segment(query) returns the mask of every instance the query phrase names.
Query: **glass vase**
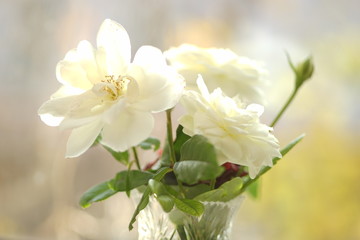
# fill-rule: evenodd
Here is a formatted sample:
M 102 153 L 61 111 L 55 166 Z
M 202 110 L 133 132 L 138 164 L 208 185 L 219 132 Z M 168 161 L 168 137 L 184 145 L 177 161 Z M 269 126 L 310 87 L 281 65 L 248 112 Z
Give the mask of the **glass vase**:
M 205 208 L 204 212 L 200 217 L 196 217 L 185 214 L 175 209 L 169 213 L 165 213 L 156 199 L 152 196 L 150 197 L 148 206 L 140 212 L 137 219 L 138 225 L 138 240 L 230 240 L 232 224 L 235 214 L 243 201 L 244 197 L 241 195 L 227 202 L 202 202 Z M 134 196 L 139 194 L 133 194 L 133 198 L 137 204 L 142 196 Z M 174 223 L 179 221 L 181 218 L 182 225 L 177 225 Z

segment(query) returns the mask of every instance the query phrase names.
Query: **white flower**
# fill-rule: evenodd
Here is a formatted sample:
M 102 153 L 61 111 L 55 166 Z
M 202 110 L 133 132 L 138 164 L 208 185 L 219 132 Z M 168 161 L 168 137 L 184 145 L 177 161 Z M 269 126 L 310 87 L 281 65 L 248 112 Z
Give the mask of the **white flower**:
M 68 52 L 63 60 L 58 63 L 56 70 L 57 80 L 64 85 L 46 102 L 39 108 L 39 115 L 47 125 L 73 129 L 67 144 L 66 157 L 75 157 L 86 151 L 93 143 L 97 136 L 101 133 L 103 144 L 117 151 L 124 151 L 149 137 L 153 129 L 154 121 L 151 113 L 163 111 L 173 107 L 178 101 L 181 96 L 185 84 L 183 78 L 172 68 L 166 65 L 165 58 L 159 49 L 149 46 L 143 46 L 137 52 L 132 63 L 130 61 L 131 56 L 130 41 L 126 31 L 120 24 L 108 19 L 102 23 L 97 36 L 97 50 L 87 41 L 81 41 L 76 48 Z
M 191 136 L 197 134 L 205 136 L 214 146 L 218 153 L 218 157 L 221 162 L 227 161 L 240 164 L 248 167 L 250 177 L 254 179 L 263 166 L 272 166 L 272 159 L 275 157 L 281 157 L 278 141 L 271 132 L 272 128 L 264 124 L 260 123 L 259 118 L 263 111 L 263 106 L 256 104 L 252 104 L 245 107 L 243 103 L 236 97 L 232 98 L 225 96 L 219 87 L 210 94 L 200 75 L 197 82 L 200 93 L 196 91 L 190 90 L 185 92 L 183 97 L 180 101 L 185 108 L 187 113 L 179 119 L 180 124 L 184 127 L 183 132 Z
M 204 80 L 210 91 L 220 87 L 226 95 L 233 97 L 237 95 L 244 101 L 250 103 L 264 103 L 262 95 L 262 88 L 265 82 L 262 76 L 267 72 L 259 62 L 244 57 L 240 57 L 230 50 L 229 49 L 205 48 L 200 48 L 192 45 L 184 44 L 177 48 L 172 48 L 164 53 L 170 64 L 176 68 L 180 74 L 182 74 L 186 80 L 188 89 L 197 90 L 196 81 L 198 74 L 201 74 L 204 78 Z

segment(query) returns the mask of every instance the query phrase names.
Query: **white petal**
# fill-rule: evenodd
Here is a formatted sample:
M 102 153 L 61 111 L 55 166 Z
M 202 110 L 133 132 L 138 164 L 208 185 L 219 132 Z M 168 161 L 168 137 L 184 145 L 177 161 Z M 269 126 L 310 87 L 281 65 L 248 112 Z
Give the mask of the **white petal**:
M 136 90 L 137 97 L 132 102 L 132 107 L 137 109 L 141 111 L 145 111 L 158 112 L 174 107 L 177 103 L 182 95 L 185 84 L 184 79 L 171 68 L 165 67 L 157 72 L 147 72 L 147 69 L 143 69 L 142 67 L 132 65 L 128 73 L 136 80 L 138 88 Z
M 102 144 L 103 144 L 117 151 L 124 151 L 138 144 L 144 140 L 149 137 L 153 129 L 154 123 L 153 117 L 150 113 L 133 111 L 123 111 L 118 117 L 112 124 L 106 124 L 103 129 L 102 134 Z
M 161 68 L 166 66 L 166 63 L 165 58 L 163 54 L 160 49 L 150 46 L 143 46 L 138 49 L 138 50 L 135 55 L 133 63 L 137 65 L 139 65 L 146 69 L 150 70 L 156 68 Z
M 77 50 L 79 61 L 82 67 L 85 71 L 88 79 L 92 84 L 95 84 L 102 80 L 103 76 L 100 76 L 96 60 L 95 54 L 95 50 L 91 44 L 87 41 L 81 41 L 78 45 Z
M 71 96 L 75 95 L 79 95 L 83 93 L 84 93 L 85 90 L 78 88 L 76 88 L 69 86 L 62 85 L 57 91 L 51 95 L 50 99 L 53 99 L 58 98 Z
M 39 108 L 38 113 L 40 115 L 49 114 L 55 117 L 64 117 L 69 110 L 71 106 L 75 100 L 77 96 L 68 96 L 70 97 L 57 98 L 50 100 L 47 101 Z
M 92 145 L 99 134 L 103 126 L 103 125 L 100 121 L 96 121 L 89 124 L 80 127 L 73 130 L 68 140 L 67 144 L 66 157 L 76 157 L 82 154 L 83 153 Z
M 86 90 L 90 89 L 92 87 L 92 83 L 88 80 L 86 72 L 82 67 L 80 63 L 78 62 L 73 62 L 65 60 L 63 60 L 58 63 L 56 67 L 56 76 L 59 82 L 67 86 L 71 86 L 72 87 L 81 89 Z
M 51 126 L 59 126 L 62 121 L 63 121 L 63 117 L 54 117 L 53 115 L 49 114 L 41 114 L 40 117 L 41 119 L 46 125 Z
M 264 110 L 264 107 L 262 105 L 258 104 L 251 104 L 247 106 L 246 110 L 256 113 L 258 116 L 259 117 L 263 114 Z
M 52 99 L 46 102 L 39 108 L 38 113 L 40 115 L 49 114 L 55 117 L 65 117 L 61 124 L 61 128 L 69 128 L 78 127 L 79 125 L 86 124 L 94 119 L 93 118 L 103 113 L 109 106 L 102 102 L 101 98 L 96 96 L 93 92 L 88 91 L 83 94 L 65 97 Z
M 204 98 L 208 100 L 210 97 L 210 95 L 207 87 L 201 75 L 198 75 L 198 77 L 196 81 L 198 87 L 200 91 L 200 92 Z
M 121 25 L 116 22 L 109 19 L 106 19 L 102 24 L 99 30 L 97 37 L 97 45 L 99 49 L 104 49 L 106 53 L 106 59 L 107 75 L 111 75 L 118 76 L 124 74 L 129 63 L 130 63 L 131 53 L 131 49 L 129 37 L 125 29 Z

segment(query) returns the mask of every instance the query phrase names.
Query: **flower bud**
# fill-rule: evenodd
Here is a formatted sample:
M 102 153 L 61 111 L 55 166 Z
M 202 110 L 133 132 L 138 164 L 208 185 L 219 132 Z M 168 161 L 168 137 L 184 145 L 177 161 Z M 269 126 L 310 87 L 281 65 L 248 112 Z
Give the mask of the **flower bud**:
M 309 57 L 303 62 L 299 64 L 298 65 L 295 69 L 296 80 L 295 85 L 296 83 L 296 88 L 299 88 L 306 80 L 310 79 L 314 71 L 314 65 L 311 57 Z

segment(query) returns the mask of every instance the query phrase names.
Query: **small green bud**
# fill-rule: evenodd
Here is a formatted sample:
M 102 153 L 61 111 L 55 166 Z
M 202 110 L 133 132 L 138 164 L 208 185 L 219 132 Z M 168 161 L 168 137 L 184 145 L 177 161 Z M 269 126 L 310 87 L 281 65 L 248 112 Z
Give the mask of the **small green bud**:
M 309 57 L 295 67 L 292 62 L 290 56 L 286 52 L 289 64 L 293 71 L 295 75 L 295 86 L 297 90 L 306 80 L 307 80 L 311 78 L 314 71 L 314 66 L 313 62 L 312 57 Z
M 299 64 L 296 68 L 296 86 L 297 88 L 301 86 L 306 80 L 310 79 L 314 71 L 314 67 L 313 62 L 311 57 L 309 57 L 303 62 Z

